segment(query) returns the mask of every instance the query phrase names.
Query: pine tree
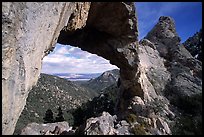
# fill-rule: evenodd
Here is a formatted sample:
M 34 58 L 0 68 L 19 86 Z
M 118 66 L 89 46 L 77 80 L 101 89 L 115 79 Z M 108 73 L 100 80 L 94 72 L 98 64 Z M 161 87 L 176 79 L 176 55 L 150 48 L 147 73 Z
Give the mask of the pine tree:
M 46 114 L 45 112 L 45 117 L 42 119 L 44 119 L 44 123 L 53 123 L 54 121 L 53 113 L 51 109 L 47 109 Z
M 64 116 L 63 118 L 63 113 L 61 107 L 60 108 L 59 106 L 58 111 L 57 118 L 56 116 L 55 122 L 60 122 L 65 121 Z

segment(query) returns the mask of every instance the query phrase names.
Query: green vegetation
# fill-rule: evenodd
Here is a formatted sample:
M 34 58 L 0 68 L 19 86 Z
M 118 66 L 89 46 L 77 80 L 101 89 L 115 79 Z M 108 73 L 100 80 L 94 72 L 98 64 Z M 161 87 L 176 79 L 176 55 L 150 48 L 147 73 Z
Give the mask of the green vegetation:
M 131 128 L 131 132 L 136 135 L 146 135 L 145 128 L 145 124 L 141 123 L 142 124 L 136 124 L 137 120 L 137 115 L 136 115 L 132 113 L 131 113 L 127 115 L 125 119 L 126 119 L 128 123 L 133 124 L 133 127 Z
M 108 90 L 105 91 L 98 97 L 93 98 L 93 100 L 86 103 L 82 104 L 83 105 L 77 108 L 78 109 L 73 110 L 74 124 L 76 126 L 78 126 L 84 123 L 86 119 L 90 118 L 91 117 L 96 117 L 100 115 L 103 111 L 109 112 L 112 116 L 114 114 L 114 110 L 115 102 L 116 97 L 114 97 L 114 95 L 117 96 L 113 93 L 110 93 L 116 91 L 116 88 L 110 92 L 107 91 L 111 88 L 109 86 Z M 115 86 L 112 85 L 111 87 L 114 89 Z
M 137 120 L 137 116 L 135 114 L 131 113 L 127 115 L 126 118 L 127 122 L 131 124 L 136 122 Z
M 150 126 L 147 122 L 143 121 L 144 122 L 138 123 L 139 116 L 138 118 L 137 115 L 136 115 L 132 113 L 131 113 L 129 114 L 125 117 L 125 118 L 128 123 L 132 125 L 132 127 L 130 131 L 131 132 L 136 135 L 146 135 L 146 131 L 144 131 L 150 128 Z
M 99 97 L 95 97 L 99 94 L 91 90 L 89 90 L 74 83 L 70 81 L 58 77 L 45 74 L 41 74 L 40 78 L 36 86 L 32 88 L 28 96 L 26 105 L 17 123 L 15 128 L 14 135 L 20 134 L 21 130 L 29 123 L 33 122 L 40 123 L 48 123 L 53 121 L 56 122 L 64 120 L 68 122 L 70 126 L 77 126 L 82 123 L 88 118 L 95 116 L 97 116 L 104 111 L 106 111 L 113 115 L 113 113 L 116 100 L 117 91 L 117 85 L 115 84 L 100 92 L 104 94 Z
M 61 107 L 58 108 L 58 113 L 56 119 L 55 117 L 55 122 L 60 122 L 65 121 L 64 116 L 63 118 L 63 113 Z
M 175 125 L 172 129 L 173 129 L 172 132 L 175 135 L 202 135 L 202 116 L 194 116 L 188 115 L 185 115 L 181 116 L 181 118 L 179 120 L 178 119 Z
M 193 114 L 202 113 L 202 94 L 197 94 L 193 95 L 184 97 L 180 97 L 177 101 L 178 102 L 175 102 L 178 107 L 182 109 L 187 113 L 189 114 Z
M 45 117 L 42 119 L 44 119 L 44 123 L 53 123 L 54 121 L 53 113 L 51 109 L 48 109 L 45 114 Z
M 146 133 L 145 128 L 143 124 L 135 124 L 133 128 L 132 129 L 133 134 L 138 135 L 146 135 Z
M 29 93 L 27 100 L 26 105 L 23 110 L 20 117 L 17 122 L 14 134 L 20 134 L 21 129 L 25 127 L 28 123 L 34 122 L 39 123 L 43 123 L 46 121 L 42 118 L 44 118 L 47 110 L 51 108 L 52 108 L 53 116 L 54 118 L 59 116 L 57 116 L 59 112 L 58 108 L 59 106 L 61 107 L 61 111 L 63 114 L 64 120 L 69 122 L 70 125 L 74 124 L 73 119 L 74 121 L 73 116 L 70 111 L 68 114 L 66 111 L 77 107 L 86 102 L 90 99 L 97 95 L 92 92 L 88 91 L 88 90 L 73 83 L 65 79 L 45 74 L 41 74 L 36 86 L 33 87 Z M 57 117 L 57 121 L 59 120 Z

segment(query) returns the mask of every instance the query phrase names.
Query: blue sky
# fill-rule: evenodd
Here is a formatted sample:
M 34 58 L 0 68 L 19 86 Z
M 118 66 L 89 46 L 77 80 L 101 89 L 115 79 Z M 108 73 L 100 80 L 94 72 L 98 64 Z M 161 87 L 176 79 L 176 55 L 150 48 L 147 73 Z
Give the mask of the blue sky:
M 199 31 L 202 26 L 202 2 L 135 2 L 138 19 L 139 39 L 143 38 L 154 26 L 157 23 L 160 16 L 168 16 L 172 17 L 175 21 L 176 29 L 178 34 L 181 38 L 182 42 L 184 42 L 187 38 L 191 36 L 197 31 Z
M 186 40 L 187 38 L 191 36 L 197 31 L 199 31 L 202 25 L 202 2 L 136 2 L 136 12 L 138 19 L 139 39 L 143 38 L 154 26 L 157 23 L 160 16 L 168 16 L 172 17 L 175 21 L 176 29 L 178 34 L 181 38 L 182 42 Z M 42 72 L 47 74 L 58 73 L 101 73 L 105 71 L 117 68 L 116 66 L 110 64 L 109 61 L 102 58 L 94 54 L 91 54 L 85 51 L 83 51 L 79 48 L 73 47 L 66 45 L 57 44 L 53 52 L 48 55 L 43 59 Z

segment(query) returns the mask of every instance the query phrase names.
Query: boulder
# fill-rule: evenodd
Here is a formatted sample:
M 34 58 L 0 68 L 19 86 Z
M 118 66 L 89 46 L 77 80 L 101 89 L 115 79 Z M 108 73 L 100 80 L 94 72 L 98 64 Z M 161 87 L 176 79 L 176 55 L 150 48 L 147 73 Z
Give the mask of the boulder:
M 119 135 L 130 135 L 131 134 L 129 130 L 130 130 L 130 124 L 126 122 L 128 121 L 123 120 L 119 122 L 120 123 L 116 125 L 116 134 Z
M 141 97 L 136 96 L 132 99 L 132 105 L 131 103 L 132 111 L 136 113 L 136 114 L 140 114 L 140 116 L 143 112 L 144 114 L 145 109 L 144 111 L 145 107 L 144 101 L 140 98 Z
M 69 132 L 73 129 L 72 128 L 71 126 L 70 128 L 68 123 L 64 121 L 65 122 L 50 123 L 44 124 L 32 123 L 28 124 L 24 129 L 23 128 L 20 135 L 60 135 L 61 133 L 67 131 L 65 132 Z
M 160 118 L 157 118 L 156 123 L 157 127 L 160 131 L 164 131 L 166 134 L 170 135 L 171 133 L 171 131 L 168 125 L 165 121 Z
M 99 117 L 94 118 L 90 118 L 86 120 L 86 126 L 84 130 L 84 134 L 87 135 L 112 135 L 116 134 L 116 130 L 114 128 L 114 121 L 116 121 L 116 118 L 112 116 L 107 112 L 103 112 L 101 116 Z

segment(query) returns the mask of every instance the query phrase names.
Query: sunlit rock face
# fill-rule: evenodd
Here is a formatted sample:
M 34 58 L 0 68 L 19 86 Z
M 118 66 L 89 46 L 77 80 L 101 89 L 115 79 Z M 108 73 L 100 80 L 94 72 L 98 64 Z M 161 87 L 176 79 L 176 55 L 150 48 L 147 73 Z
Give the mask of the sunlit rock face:
M 67 23 L 69 18 L 76 8 L 76 3 L 65 3 L 61 2 L 49 3 L 39 3 L 35 2 L 21 3 L 16 3 L 6 2 L 2 4 L 2 83 L 3 87 L 2 88 L 2 111 L 3 109 L 2 118 L 2 128 L 3 134 L 12 134 L 13 132 L 18 118 L 25 105 L 28 92 L 31 87 L 36 84 L 41 70 L 41 65 L 43 57 L 48 54 L 48 51 L 53 48 L 57 41 L 57 39 L 61 30 Z M 85 4 L 90 5 L 89 2 Z
M 165 94 L 168 95 L 169 99 L 173 102 L 177 104 L 182 104 L 187 100 L 185 99 L 190 98 L 196 96 L 200 96 L 202 93 L 202 63 L 194 58 L 192 56 L 187 50 L 180 42 L 180 38 L 177 34 L 175 28 L 175 24 L 173 19 L 169 17 L 165 17 L 161 16 L 158 22 L 152 30 L 147 34 L 146 38 L 154 44 L 160 55 L 163 58 L 165 66 L 170 73 L 171 77 L 169 81 L 169 84 L 167 84 Z
M 143 88 L 147 100 L 151 105 L 151 101 L 160 100 L 165 107 L 157 115 L 164 117 L 163 113 L 164 114 L 172 118 L 175 114 L 179 119 L 184 115 L 189 114 L 196 119 L 196 123 L 201 121 L 195 117 L 201 117 L 202 111 L 202 98 L 201 100 L 202 92 L 202 62 L 192 57 L 192 56 L 180 42 L 180 39 L 176 32 L 174 20 L 170 17 L 164 17 L 162 16 L 154 27 L 147 35 L 144 39 L 140 41 L 139 50 L 139 58 L 140 64 L 138 68 L 138 72 L 142 68 L 141 70 L 143 78 L 143 82 L 149 89 Z M 168 106 L 172 106 L 173 104 L 173 108 L 174 114 L 170 111 Z M 178 127 L 175 126 L 170 128 L 173 130 Z M 199 133 L 200 131 L 200 127 L 195 127 L 198 128 Z M 196 124 L 194 126 L 199 126 L 199 124 Z M 179 130 L 187 130 L 182 128 Z M 146 85 L 149 83 L 149 86 Z M 177 112 L 180 111 L 180 114 Z M 175 121 L 177 120 L 173 118 Z M 181 109 L 182 111 L 178 110 Z M 145 104 L 148 105 L 148 103 Z

